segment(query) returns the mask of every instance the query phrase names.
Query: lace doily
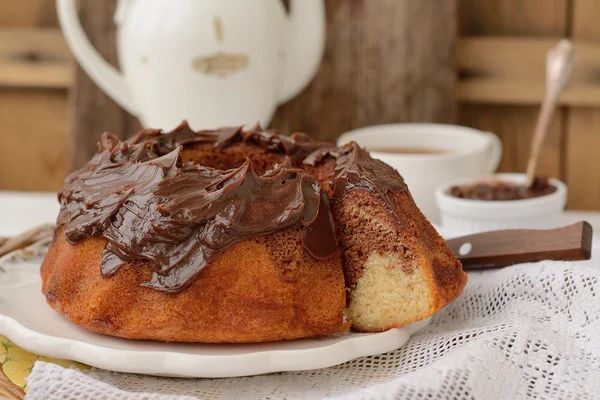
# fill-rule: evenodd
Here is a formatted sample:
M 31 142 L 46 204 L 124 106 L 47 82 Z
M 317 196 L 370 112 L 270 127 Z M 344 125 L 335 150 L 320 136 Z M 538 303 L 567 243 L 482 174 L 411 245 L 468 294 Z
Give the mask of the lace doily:
M 600 393 L 600 270 L 595 263 L 542 262 L 535 264 L 525 264 L 500 270 L 471 273 L 464 295 L 434 316 L 430 325 L 416 335 L 401 349 L 383 355 L 362 358 L 331 368 L 306 372 L 276 374 L 244 378 L 220 379 L 172 379 L 114 373 L 94 368 L 86 373 L 41 362 L 37 362 L 28 381 L 28 399 L 69 399 L 167 400 L 229 398 L 311 399 L 322 398 L 509 399 L 533 398 L 592 399 Z

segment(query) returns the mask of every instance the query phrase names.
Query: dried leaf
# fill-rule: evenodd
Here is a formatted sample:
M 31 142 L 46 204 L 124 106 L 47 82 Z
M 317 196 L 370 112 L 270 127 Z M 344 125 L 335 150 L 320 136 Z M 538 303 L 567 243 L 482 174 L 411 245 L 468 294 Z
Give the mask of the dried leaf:
M 5 374 L 0 363 L 0 400 L 22 400 L 25 396 L 25 392 L 18 386 L 10 381 L 9 378 Z
M 44 238 L 52 235 L 54 230 L 54 225 L 44 224 L 43 225 L 39 225 L 16 236 L 8 239 L 1 243 L 0 244 L 0 257 L 11 252 L 28 246 Z

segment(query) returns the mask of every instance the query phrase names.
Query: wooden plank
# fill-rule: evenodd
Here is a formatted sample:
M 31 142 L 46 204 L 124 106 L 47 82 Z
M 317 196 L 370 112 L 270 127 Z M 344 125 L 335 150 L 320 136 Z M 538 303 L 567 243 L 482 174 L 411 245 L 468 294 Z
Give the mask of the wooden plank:
M 461 80 L 457 85 L 457 91 L 456 95 L 458 100 L 464 103 L 480 103 L 526 105 L 538 104 L 544 95 L 544 85 L 542 82 L 528 81 L 522 81 L 510 79 L 484 78 L 472 78 L 467 80 Z M 579 84 L 574 83 L 567 88 L 560 99 L 559 104 L 570 106 L 600 106 L 600 81 L 599 83 Z
M 537 38 L 547 36 L 554 38 L 565 35 L 567 31 L 568 0 L 459 0 L 460 28 L 461 34 L 465 36 L 482 35 L 511 36 L 533 36 Z M 524 172 L 527 160 L 529 148 L 542 96 L 541 94 L 536 105 L 522 106 L 499 104 L 478 104 L 461 102 L 459 108 L 461 124 L 491 131 L 499 135 L 503 141 L 504 151 L 500 171 L 515 172 Z M 559 109 L 550 127 L 551 132 L 542 154 L 539 174 L 560 177 L 561 166 L 563 155 L 562 151 L 564 111 Z M 464 91 L 464 80 L 457 85 L 457 92 Z M 543 57 L 540 67 L 544 68 Z M 499 90 L 495 87 L 487 90 Z
M 461 37 L 457 43 L 456 61 L 460 77 L 457 87 L 457 99 L 462 102 L 512 104 L 538 104 L 544 93 L 545 56 L 548 49 L 554 46 L 560 38 L 495 37 Z M 12 86 L 66 88 L 72 84 L 72 58 L 61 32 L 57 29 L 0 29 L 0 86 Z M 578 54 L 578 63 L 570 84 L 561 97 L 561 104 L 582 106 L 600 105 L 600 43 L 585 41 L 575 41 L 574 45 Z M 368 102 L 366 108 L 372 107 L 372 103 Z
M 66 87 L 70 80 L 68 67 L 64 68 L 66 46 L 59 33 L 54 0 L 0 0 L 0 70 L 0 86 L 5 86 L 0 91 L 0 119 L 2 126 L 0 137 L 0 189 L 19 190 L 58 190 L 67 172 L 67 159 L 69 143 L 67 133 L 67 92 L 63 90 L 35 90 L 32 85 L 41 85 L 51 87 Z M 14 85 L 29 87 L 27 90 L 15 90 Z M 43 31 L 33 30 L 43 27 Z
M 569 207 L 574 209 L 593 210 L 600 210 L 600 159 L 596 153 L 600 147 L 600 110 L 592 108 L 576 108 L 569 111 L 567 120 L 568 132 L 566 151 L 566 182 L 569 188 Z
M 0 26 L 7 27 L 28 27 L 32 26 L 45 27 L 58 27 L 58 20 L 56 12 L 55 0 L 0 0 L 0 10 L 3 10 L 0 14 Z
M 538 104 L 545 93 L 545 59 L 548 50 L 556 45 L 560 38 L 487 37 L 463 37 L 457 43 L 457 67 L 461 78 L 457 86 L 457 97 L 461 102 L 513 104 Z M 567 87 L 560 98 L 560 104 L 582 106 L 600 106 L 600 42 L 581 40 L 574 40 L 574 46 L 578 57 L 577 64 Z
M 0 134 L 0 189 L 7 190 L 56 190 L 60 187 L 67 172 L 67 162 L 69 146 L 67 123 L 67 112 L 66 91 L 58 90 L 28 90 L 28 91 L 5 89 L 0 92 L 0 121 L 2 121 L 2 134 Z
M 280 107 L 271 125 L 287 133 L 297 130 L 305 130 L 320 139 L 333 141 L 344 131 L 366 125 L 396 122 L 421 121 L 452 122 L 455 118 L 454 95 L 455 76 L 454 71 L 454 51 L 456 32 L 456 12 L 455 1 L 423 0 L 328 0 L 326 4 L 328 24 L 326 53 L 317 76 L 308 88 L 296 98 Z
M 533 129 L 537 115 L 538 107 L 521 107 L 506 105 L 502 106 L 496 105 L 462 105 L 459 123 L 465 125 L 475 127 L 482 130 L 496 133 L 501 139 L 503 143 L 503 157 L 499 168 L 500 172 L 525 172 L 530 149 L 532 133 L 524 129 Z M 551 124 L 550 131 L 538 164 L 538 175 L 556 177 L 560 176 L 560 163 L 556 161 L 561 159 L 561 143 L 562 137 L 561 133 L 560 112 L 555 115 Z
M 101 134 L 106 131 L 110 132 L 120 137 L 126 137 L 127 119 L 127 113 L 102 92 L 81 68 L 77 66 L 75 76 L 75 83 L 71 98 L 71 104 L 73 108 L 71 129 L 72 151 L 70 157 L 70 169 L 78 168 L 85 164 L 97 150 L 97 142 Z M 117 62 L 115 29 L 113 18 L 116 0 L 104 1 L 84 0 L 79 2 L 80 19 L 89 39 L 103 57 L 115 67 Z
M 0 86 L 17 87 L 26 87 L 67 88 L 72 84 L 73 62 L 70 51 L 59 29 L 55 28 L 5 28 L 0 30 Z
M 567 5 L 567 0 L 459 0 L 459 23 L 461 35 L 511 35 L 534 36 L 552 36 L 562 33 L 566 27 Z
M 567 121 L 568 137 L 566 142 L 567 154 L 565 167 L 566 171 L 566 180 L 569 187 L 569 207 L 578 209 L 600 210 L 600 159 L 597 155 L 597 149 L 600 149 L 600 107 L 576 107 L 569 111 Z M 600 3 L 596 0 L 574 0 L 573 7 L 572 36 L 577 40 L 595 41 L 595 43 L 600 44 L 600 25 L 597 20 L 600 13 Z

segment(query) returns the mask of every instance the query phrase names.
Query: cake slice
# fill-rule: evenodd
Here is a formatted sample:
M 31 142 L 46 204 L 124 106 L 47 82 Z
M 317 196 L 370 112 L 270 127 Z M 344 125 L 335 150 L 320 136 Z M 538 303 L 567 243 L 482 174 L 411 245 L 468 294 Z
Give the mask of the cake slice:
M 348 194 L 346 200 L 333 209 L 341 243 L 345 280 L 348 292 L 346 315 L 353 323 L 353 329 L 366 332 L 381 331 L 409 324 L 429 317 L 453 300 L 462 292 L 467 280 L 460 263 L 451 252 L 444 241 L 417 208 L 408 192 L 391 193 L 394 203 L 395 213 L 388 213 L 373 195 L 365 191 L 356 190 Z
M 364 332 L 376 332 L 406 325 L 429 317 L 460 295 L 467 281 L 467 276 L 462 270 L 461 264 L 434 228 L 417 207 L 403 180 L 396 170 L 381 161 L 372 158 L 354 142 L 343 147 L 323 150 L 308 157 L 305 163 L 316 168 L 312 172 L 327 190 L 332 200 L 332 207 L 341 253 L 346 287 L 348 292 L 346 314 L 354 330 Z

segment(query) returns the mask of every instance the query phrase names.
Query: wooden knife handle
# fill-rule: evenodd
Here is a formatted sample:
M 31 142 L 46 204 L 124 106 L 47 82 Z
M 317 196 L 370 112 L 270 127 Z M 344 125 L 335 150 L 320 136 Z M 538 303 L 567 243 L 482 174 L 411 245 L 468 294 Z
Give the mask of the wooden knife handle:
M 534 262 L 544 260 L 555 260 L 570 261 L 587 260 L 591 259 L 593 229 L 588 222 L 580 222 L 569 226 L 548 230 L 509 230 L 488 232 L 452 239 L 447 241 L 450 248 L 462 263 L 465 270 L 496 268 L 527 262 Z

